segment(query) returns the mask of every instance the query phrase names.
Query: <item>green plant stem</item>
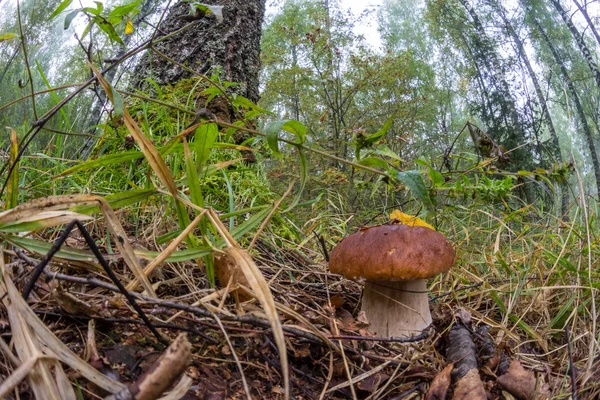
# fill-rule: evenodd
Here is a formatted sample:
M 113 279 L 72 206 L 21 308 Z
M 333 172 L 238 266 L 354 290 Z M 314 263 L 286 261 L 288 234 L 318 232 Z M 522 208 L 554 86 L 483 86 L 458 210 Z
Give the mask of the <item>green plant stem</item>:
M 80 86 L 83 83 L 77 83 L 75 84 L 70 84 L 62 86 L 51 88 L 33 93 L 33 95 L 40 95 L 43 94 L 63 89 Z M 27 99 L 32 96 L 32 94 L 27 94 L 0 107 L 0 111 L 1 111 L 19 102 Z
M 37 118 L 37 113 L 34 93 L 33 82 L 29 64 L 28 60 L 28 56 L 26 42 L 22 26 L 20 6 L 20 1 L 18 0 L 17 3 L 17 12 L 18 22 L 21 40 L 21 43 L 24 55 L 24 61 L 25 61 L 28 78 L 31 92 L 32 110 L 34 115 L 34 118 L 37 122 L 38 116 Z
M 347 165 L 383 176 L 393 179 L 396 179 L 383 171 L 370 167 L 330 154 L 325 151 L 311 147 L 307 147 L 294 141 L 282 138 L 278 138 L 279 141 L 292 145 L 300 149 L 312 152 Z M 243 127 L 217 120 L 210 120 L 203 123 L 217 123 L 218 125 L 244 131 L 257 136 L 267 137 L 265 133 L 252 129 Z

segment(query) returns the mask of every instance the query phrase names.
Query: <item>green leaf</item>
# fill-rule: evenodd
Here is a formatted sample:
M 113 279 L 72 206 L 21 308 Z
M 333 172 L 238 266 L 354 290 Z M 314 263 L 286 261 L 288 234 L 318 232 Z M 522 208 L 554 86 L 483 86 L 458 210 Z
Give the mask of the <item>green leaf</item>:
M 196 2 L 192 2 L 190 3 L 193 9 L 196 9 L 204 13 L 210 13 L 214 14 L 220 24 L 221 23 L 223 22 L 223 6 L 213 5 Z
M 35 61 L 37 69 L 47 89 L 51 89 L 52 88 L 37 58 Z M 67 127 L 71 125 L 63 106 L 61 107 L 60 112 L 62 118 L 65 126 Z M 56 104 L 60 104 L 60 99 L 58 95 L 54 91 L 50 91 L 50 94 Z M 59 146 L 57 146 L 57 154 L 61 154 L 63 149 Z M 60 137 L 57 138 L 57 143 L 61 143 Z
M 74 166 L 64 171 L 57 176 L 63 176 L 77 172 L 92 169 L 109 166 L 114 164 L 123 162 L 133 160 L 144 157 L 142 151 L 128 151 L 128 152 L 113 154 L 106 155 L 94 160 L 90 160 Z
M 63 11 L 69 6 L 70 6 L 73 0 L 63 0 L 56 9 L 50 16 L 49 18 L 50 20 L 54 18 Z
M 554 317 L 548 325 L 550 329 L 563 329 L 572 310 L 575 297 L 571 297 L 563 306 L 559 311 Z
M 265 128 L 266 138 L 267 136 L 267 142 L 269 146 L 275 155 L 283 159 L 283 155 L 280 152 L 278 147 L 279 133 L 282 127 L 287 121 L 272 121 L 267 124 Z
M 426 166 L 428 169 L 428 175 L 432 182 L 433 182 L 434 186 L 442 186 L 444 183 L 443 175 L 438 171 L 433 168 L 430 164 L 421 159 L 418 159 L 414 161 L 420 165 Z
M 15 221 L 11 221 L 0 225 L 0 232 L 31 232 L 69 223 L 74 219 L 78 219 L 82 221 L 91 219 L 91 217 L 69 211 L 42 211 Z
M 213 123 L 209 124 L 201 125 L 196 129 L 195 136 L 195 141 L 196 163 L 197 167 L 200 168 L 209 160 L 210 152 L 217 138 L 219 133 L 217 124 Z
M 384 160 L 380 158 L 376 157 L 366 157 L 366 158 L 359 160 L 358 163 L 365 166 L 373 167 L 388 168 L 388 163 Z
M 9 156 L 10 164 L 13 165 L 13 169 L 10 174 L 7 187 L 7 191 L 5 209 L 10 209 L 15 207 L 18 205 L 19 189 L 19 175 L 20 167 L 17 158 L 19 152 L 17 135 L 15 130 L 11 128 L 7 128 L 11 131 L 10 138 L 10 145 Z
M 91 29 L 95 23 L 94 19 L 90 20 L 84 29 L 81 36 L 81 39 L 85 38 L 89 33 Z
M 21 237 L 14 237 L 12 236 L 5 239 L 10 243 L 17 247 L 42 256 L 47 254 L 53 244 L 44 241 Z M 56 253 L 56 257 L 66 260 L 83 262 L 88 263 L 98 261 L 91 251 L 82 250 L 63 245 L 60 250 Z M 176 251 L 171 254 L 164 262 L 183 262 L 197 259 L 212 253 L 212 249 L 205 247 L 198 247 L 198 248 Z M 135 253 L 137 257 L 147 260 L 154 260 L 160 253 L 156 251 L 137 251 L 136 249 Z M 118 257 L 114 255 L 106 254 L 102 254 L 107 261 L 117 261 Z
M 208 95 L 205 102 L 205 105 L 207 105 L 218 95 L 224 94 L 222 90 L 216 86 L 212 86 L 202 91 L 201 95 Z
M 200 207 L 204 207 L 204 201 L 201 190 L 200 183 L 197 173 L 196 166 L 193 159 L 192 154 L 186 141 L 184 141 L 184 153 L 185 165 L 187 177 L 187 182 L 190 192 L 190 196 L 192 203 Z
M 117 6 L 112 9 L 109 14 L 110 17 L 117 17 L 117 18 L 125 16 L 130 13 L 134 11 L 134 10 L 141 2 L 141 0 L 137 0 L 130 3 Z
M 300 187 L 297 193 L 292 202 L 284 212 L 287 212 L 293 209 L 299 202 L 303 193 L 306 183 L 308 179 L 308 165 L 305 153 L 300 147 L 297 147 L 300 159 L 301 172 L 301 176 Z
M 420 173 L 415 170 L 410 171 L 400 172 L 396 172 L 396 178 L 406 185 L 411 191 L 414 197 L 418 199 L 429 209 L 433 208 L 433 203 L 430 197 L 427 189 Z
M 8 33 L 0 35 L 0 42 L 5 41 L 18 37 L 17 34 L 13 33 Z
M 386 156 L 396 160 L 399 161 L 403 161 L 402 159 L 385 144 L 381 144 L 377 146 L 377 147 L 374 151 L 374 153 L 382 156 Z
M 48 253 L 52 246 L 52 244 L 44 241 L 23 237 L 15 236 L 5 237 L 6 241 L 17 247 L 39 255 L 44 256 Z M 77 261 L 89 263 L 90 262 L 96 262 L 96 258 L 91 251 L 87 251 L 69 247 L 69 246 L 63 244 L 60 250 L 56 253 L 56 257 L 71 261 Z M 108 260 L 115 260 L 114 256 L 103 254 Z
M 149 189 L 140 189 L 130 190 L 105 196 L 105 198 L 114 210 L 120 209 L 140 202 L 158 193 L 156 189 L 153 188 Z M 91 214 L 100 212 L 99 207 L 94 205 L 86 205 L 82 206 L 78 206 L 71 208 L 71 211 L 77 212 L 83 214 Z
M 269 146 L 278 157 L 283 157 L 279 150 L 278 144 L 279 138 L 279 131 L 284 130 L 297 136 L 297 143 L 302 145 L 306 140 L 306 128 L 301 122 L 294 120 L 282 120 L 276 121 L 269 122 L 265 128 L 267 139 Z
M 65 30 L 69 28 L 70 25 L 73 20 L 82 10 L 83 9 L 77 9 L 72 11 L 65 17 L 64 24 L 64 28 Z
M 517 173 L 517 175 L 522 176 L 532 176 L 536 174 L 534 173 L 529 171 L 523 170 L 519 170 Z
M 282 129 L 290 133 L 294 134 L 297 138 L 297 144 L 303 144 L 306 140 L 306 128 L 303 124 L 296 120 L 288 120 L 282 125 Z
M 365 141 L 372 144 L 376 142 L 382 138 L 387 132 L 391 126 L 395 118 L 395 115 L 391 115 L 387 120 L 382 128 L 376 132 L 370 135 L 366 136 Z
M 116 42 L 124 46 L 125 46 L 122 40 L 117 33 L 113 25 L 108 22 L 108 21 L 101 17 L 94 17 L 95 22 L 96 22 L 101 29 L 102 30 L 106 33 L 111 41 Z M 116 103 L 115 106 L 116 108 Z

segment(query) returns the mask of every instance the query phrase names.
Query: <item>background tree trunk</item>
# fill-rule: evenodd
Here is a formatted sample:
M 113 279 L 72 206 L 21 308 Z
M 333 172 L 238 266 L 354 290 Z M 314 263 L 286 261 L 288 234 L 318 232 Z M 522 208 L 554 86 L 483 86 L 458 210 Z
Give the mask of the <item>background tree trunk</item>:
M 595 179 L 597 187 L 597 192 L 600 193 L 600 164 L 591 131 L 578 94 L 572 81 L 568 73 L 568 70 L 563 61 L 564 58 L 560 55 L 550 39 L 541 25 L 537 20 L 533 19 L 533 21 L 538 30 L 551 52 L 554 58 L 556 63 L 560 68 L 563 79 L 570 93 L 576 110 L 579 117 L 590 152 Z
M 261 30 L 265 9 L 265 0 L 205 0 L 204 4 L 223 6 L 223 21 L 219 22 L 215 16 L 210 14 L 200 18 L 195 22 L 195 26 L 165 41 L 155 45 L 155 49 L 165 55 L 170 59 L 186 66 L 201 74 L 210 74 L 218 69 L 222 70 L 224 80 L 241 83 L 237 92 L 254 102 L 258 102 L 259 96 L 260 44 Z M 173 84 L 178 81 L 193 76 L 190 72 L 156 54 L 152 52 L 141 59 L 135 70 L 133 86 L 142 87 L 144 78 L 151 77 L 160 85 Z M 157 38 L 181 28 L 188 23 L 191 8 L 189 3 L 180 1 L 171 7 L 167 15 L 160 25 Z

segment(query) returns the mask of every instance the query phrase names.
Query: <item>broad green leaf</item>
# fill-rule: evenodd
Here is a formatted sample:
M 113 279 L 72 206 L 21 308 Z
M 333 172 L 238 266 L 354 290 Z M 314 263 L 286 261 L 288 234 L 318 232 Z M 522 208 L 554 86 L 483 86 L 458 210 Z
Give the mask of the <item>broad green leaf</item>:
M 85 38 L 95 24 L 95 20 L 91 19 L 86 26 L 83 31 L 81 37 L 81 39 Z
M 136 7 L 141 3 L 141 0 L 137 0 L 130 3 L 114 7 L 109 13 L 109 17 L 122 17 L 128 14 L 133 12 Z
M 205 102 L 205 105 L 207 105 L 218 95 L 224 94 L 222 90 L 219 87 L 215 86 L 211 86 L 201 92 L 202 95 L 208 95 Z
M 279 138 L 279 131 L 284 130 L 297 136 L 297 143 L 302 145 L 306 140 L 306 127 L 298 121 L 294 120 L 282 120 L 276 121 L 269 122 L 265 128 L 267 139 L 269 146 L 278 157 L 283 157 L 279 150 L 278 144 Z
M 432 182 L 433 182 L 434 186 L 442 186 L 444 183 L 443 175 L 438 171 L 433 168 L 430 164 L 421 159 L 418 159 L 414 161 L 420 165 L 426 166 L 428 169 L 428 175 Z
M 69 6 L 70 6 L 73 0 L 63 0 L 56 9 L 50 16 L 49 19 L 51 20 L 63 11 Z
M 396 172 L 396 177 L 410 189 L 413 195 L 423 203 L 429 209 L 433 208 L 433 203 L 430 197 L 427 189 L 421 175 L 419 171 L 413 170 L 414 171 Z
M 272 121 L 267 124 L 265 128 L 265 132 L 268 144 L 271 149 L 275 155 L 281 158 L 283 157 L 279 150 L 278 143 L 279 137 L 279 133 L 282 127 L 287 121 Z
M 265 114 L 275 116 L 276 114 L 260 107 L 245 97 L 238 94 L 233 94 L 233 101 L 234 105 L 243 107 L 247 110 L 254 110 L 260 112 L 261 114 Z M 226 82 L 224 86 L 228 86 Z
M 195 142 L 196 162 L 197 168 L 201 168 L 208 160 L 210 155 L 210 152 L 216 139 L 217 139 L 219 133 L 217 124 L 213 123 L 202 125 L 196 129 L 195 138 Z
M 377 146 L 377 147 L 374 151 L 376 154 L 389 157 L 398 161 L 403 161 L 402 159 L 385 144 L 381 144 Z
M 303 124 L 298 121 L 294 120 L 288 120 L 282 125 L 282 129 L 290 133 L 294 134 L 297 138 L 297 143 L 302 144 L 306 141 L 306 128 Z
M 523 170 L 519 170 L 517 173 L 517 175 L 522 176 L 532 176 L 536 174 L 534 173 L 529 171 Z
M 388 168 L 388 163 L 384 160 L 380 158 L 376 157 L 366 157 L 366 158 L 359 160 L 358 163 L 365 166 L 372 167 Z
M 17 34 L 13 33 L 8 33 L 0 35 L 0 42 L 5 41 L 18 37 Z
M 185 165 L 187 177 L 187 182 L 190 192 L 190 196 L 192 203 L 200 207 L 204 207 L 204 202 L 195 163 L 188 145 L 187 140 L 185 140 L 183 144 L 184 148 L 184 155 Z
M 69 28 L 70 25 L 73 20 L 82 10 L 83 9 L 77 9 L 72 11 L 65 17 L 64 24 L 64 28 L 65 30 Z
M 395 118 L 395 115 L 391 115 L 387 120 L 382 128 L 376 132 L 370 135 L 366 136 L 365 141 L 372 144 L 375 143 L 383 137 L 387 132 L 391 126 Z
M 108 36 L 111 41 L 116 42 L 124 46 L 125 46 L 122 40 L 117 33 L 113 25 L 111 24 L 105 19 L 101 17 L 93 17 L 96 23 Z M 121 107 L 121 114 L 122 112 L 122 105 Z M 115 105 L 114 104 L 116 110 L 116 103 Z

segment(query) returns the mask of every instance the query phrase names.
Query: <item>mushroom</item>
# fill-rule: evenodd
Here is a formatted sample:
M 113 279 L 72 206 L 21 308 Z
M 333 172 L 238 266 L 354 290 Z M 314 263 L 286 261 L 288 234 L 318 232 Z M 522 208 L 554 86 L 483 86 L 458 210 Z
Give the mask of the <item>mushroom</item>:
M 343 239 L 332 251 L 329 266 L 331 272 L 342 275 L 350 279 L 366 281 L 362 299 L 362 309 L 370 323 L 370 329 L 378 337 L 410 337 L 420 333 L 432 323 L 425 279 L 433 277 L 450 269 L 455 259 L 455 249 L 442 234 L 427 227 L 389 224 L 365 228 Z

